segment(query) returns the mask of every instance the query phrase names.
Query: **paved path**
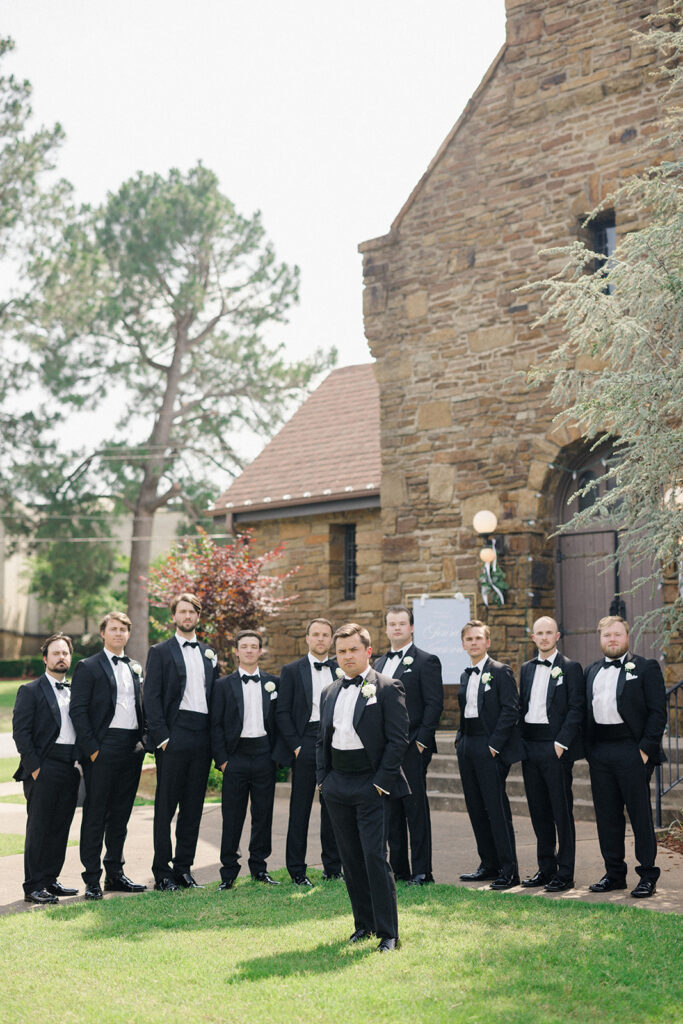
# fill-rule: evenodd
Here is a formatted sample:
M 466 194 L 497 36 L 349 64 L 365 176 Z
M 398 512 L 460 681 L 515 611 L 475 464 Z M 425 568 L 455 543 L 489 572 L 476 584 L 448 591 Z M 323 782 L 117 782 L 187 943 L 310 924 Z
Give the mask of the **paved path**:
M 630 898 L 629 891 L 638 880 L 632 868 L 634 863 L 633 846 L 630 829 L 627 834 L 627 860 L 631 868 L 628 890 L 602 896 L 590 893 L 586 887 L 604 874 L 593 822 L 577 822 L 577 858 L 576 889 L 554 896 L 535 890 L 513 889 L 529 898 L 579 900 L 593 903 L 604 902 L 647 910 L 683 912 L 683 855 L 661 849 L 657 859 L 663 873 L 655 897 L 643 901 Z M 459 873 L 477 868 L 478 860 L 468 818 L 464 813 L 437 811 L 432 814 L 434 841 L 434 870 L 437 882 L 459 884 Z M 151 884 L 152 834 L 153 806 L 143 806 L 133 810 L 126 847 L 126 872 L 135 880 Z M 213 885 L 218 883 L 221 813 L 219 804 L 206 804 L 202 824 L 194 872 L 198 881 Z M 26 904 L 22 899 L 23 856 L 0 857 L 0 914 L 22 910 L 40 912 L 40 908 Z M 269 860 L 269 870 L 284 868 L 284 853 L 287 822 L 288 800 L 279 797 L 275 802 L 273 829 L 273 854 Z M 535 871 L 535 840 L 529 818 L 515 818 L 520 869 L 523 877 Z M 25 828 L 25 807 L 23 803 L 0 803 L 0 832 L 22 834 Z M 61 880 L 65 885 L 82 887 L 78 847 L 69 847 Z M 313 810 L 309 840 L 310 867 L 320 868 L 319 849 L 315 837 L 320 824 L 317 806 Z M 79 808 L 73 824 L 70 838 L 78 840 L 81 812 Z M 2 786 L 4 792 L 21 793 L 21 787 L 13 782 Z

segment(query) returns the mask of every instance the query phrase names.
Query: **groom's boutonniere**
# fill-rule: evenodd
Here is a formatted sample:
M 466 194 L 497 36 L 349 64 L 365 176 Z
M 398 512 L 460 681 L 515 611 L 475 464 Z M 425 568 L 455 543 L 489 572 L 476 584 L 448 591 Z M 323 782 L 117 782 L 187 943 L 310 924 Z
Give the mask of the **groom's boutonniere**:
M 485 687 L 485 692 L 488 692 L 491 688 L 490 684 L 492 679 L 492 674 L 489 672 L 487 672 L 482 675 L 482 682 Z
M 264 688 L 267 693 L 271 694 L 275 691 L 276 687 L 272 681 L 265 682 Z
M 336 676 L 340 679 L 344 677 L 345 673 L 342 669 L 338 667 L 335 671 Z
M 635 669 L 635 665 L 632 661 L 628 661 L 630 662 L 625 663 L 624 667 L 627 672 L 631 673 Z
M 142 666 L 136 661 L 130 661 L 130 668 L 133 673 L 142 679 Z
M 217 661 L 217 655 L 212 649 L 207 647 L 204 652 L 204 657 L 211 661 L 212 664 L 215 668 Z
M 409 657 L 404 657 L 402 660 L 404 665 L 408 666 L 412 664 L 414 660 L 412 657 L 408 656 Z
M 550 675 L 553 679 L 557 679 L 563 675 L 562 669 L 558 666 L 555 666 L 551 671 Z
M 365 681 L 361 688 L 361 692 L 364 697 L 368 700 L 376 695 L 376 686 L 372 682 Z

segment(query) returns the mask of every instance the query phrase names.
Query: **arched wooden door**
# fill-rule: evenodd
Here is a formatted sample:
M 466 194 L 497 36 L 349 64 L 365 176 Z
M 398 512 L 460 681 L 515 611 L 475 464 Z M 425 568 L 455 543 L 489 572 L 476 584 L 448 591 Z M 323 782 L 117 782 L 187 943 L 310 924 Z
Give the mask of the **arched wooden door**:
M 607 614 L 620 614 L 632 624 L 636 618 L 662 604 L 661 588 L 645 586 L 630 594 L 634 580 L 643 575 L 627 558 L 618 559 L 614 564 L 607 564 L 604 556 L 618 554 L 620 538 L 616 530 L 597 524 L 578 531 L 562 533 L 555 540 L 556 580 L 556 606 L 563 653 L 585 665 L 597 659 L 600 654 L 596 630 L 599 619 Z M 611 445 L 607 445 L 589 453 L 564 472 L 557 490 L 555 506 L 556 524 L 569 522 L 577 507 L 582 509 L 595 500 L 596 495 L 579 498 L 569 504 L 571 497 L 591 480 L 598 480 L 598 494 L 604 494 L 611 481 L 603 479 L 612 450 Z M 662 652 L 655 632 L 647 632 L 640 636 L 635 646 L 642 656 L 659 658 Z

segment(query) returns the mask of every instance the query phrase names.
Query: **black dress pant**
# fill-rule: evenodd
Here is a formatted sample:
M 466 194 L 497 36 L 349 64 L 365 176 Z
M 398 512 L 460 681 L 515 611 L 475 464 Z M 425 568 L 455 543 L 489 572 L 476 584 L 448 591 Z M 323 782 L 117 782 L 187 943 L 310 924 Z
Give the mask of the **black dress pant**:
M 80 776 L 74 765 L 74 758 L 66 759 L 48 755 L 42 763 L 38 777 L 25 780 L 23 786 L 27 804 L 27 821 L 24 854 L 24 881 L 23 886 L 25 893 L 36 891 L 56 882 L 64 864 L 69 832 L 76 808 Z
M 600 848 L 605 864 L 606 874 L 612 881 L 625 881 L 627 870 L 625 859 L 625 827 L 624 806 L 628 812 L 634 835 L 636 860 L 640 863 L 635 870 L 644 880 L 657 881 L 661 871 L 655 864 L 657 848 L 652 819 L 649 785 L 654 766 L 650 760 L 644 765 L 637 743 L 629 739 L 597 742 L 590 751 L 589 766 Z
M 528 757 L 522 764 L 524 783 L 532 823 L 537 840 L 537 860 L 539 870 L 550 877 L 557 877 L 564 881 L 573 880 L 574 876 L 576 838 L 573 811 L 572 783 L 573 779 L 573 762 L 568 758 L 566 750 L 558 759 L 552 740 L 525 740 Z
M 415 742 L 411 742 L 406 752 L 402 766 L 412 793 L 399 800 L 390 800 L 389 819 L 389 839 L 390 861 L 395 877 L 406 878 L 416 875 L 432 876 L 432 844 L 430 810 L 427 795 L 427 772 L 432 754 L 425 749 L 421 754 Z M 408 851 L 408 835 L 410 840 L 410 862 Z
M 503 763 L 499 756 L 493 757 L 490 752 L 486 736 L 463 736 L 458 743 L 457 752 L 461 779 L 468 812 L 474 833 L 481 864 L 488 870 L 497 870 L 501 874 L 513 876 L 518 874 L 515 840 L 510 807 L 505 788 L 509 766 Z
M 373 773 L 352 774 L 333 770 L 323 780 L 322 794 L 328 808 L 342 862 L 346 884 L 353 911 L 355 928 L 374 932 L 379 938 L 398 938 L 398 921 L 396 891 L 393 875 L 387 856 L 387 840 L 388 798 L 378 793 L 372 782 Z
M 288 871 L 293 878 L 305 875 L 307 870 L 306 851 L 310 817 L 314 796 L 316 792 L 316 743 L 318 728 L 317 722 L 314 727 L 309 727 L 302 740 L 300 752 L 292 764 L 288 830 L 286 841 L 286 863 Z M 339 874 L 341 870 L 341 862 L 328 811 L 324 801 L 320 796 L 320 833 L 323 869 L 328 874 Z
M 156 882 L 174 875 L 188 873 L 194 861 L 211 759 L 208 715 L 180 711 L 174 724 L 165 750 L 158 748 L 155 752 L 157 775 L 154 812 L 154 858 L 152 868 Z M 173 855 L 171 836 L 171 821 L 177 809 L 178 813 L 175 834 L 175 855 Z
M 245 821 L 248 801 L 251 800 L 251 828 L 248 865 L 251 874 L 255 875 L 267 870 L 267 859 L 271 853 L 272 841 L 272 823 L 275 788 L 276 765 L 272 759 L 267 738 L 261 748 L 256 741 L 241 741 L 235 753 L 229 756 L 223 777 L 222 792 L 222 830 L 220 855 L 221 865 L 220 873 L 222 881 L 234 881 L 240 870 L 239 843 Z
M 105 846 L 104 864 L 106 877 L 111 877 L 121 872 L 124 864 L 123 850 L 128 824 L 139 782 L 144 752 L 135 750 L 138 740 L 136 730 L 109 729 L 102 741 L 98 756 L 94 762 L 87 758 L 83 759 L 86 794 L 83 809 L 80 842 L 80 854 L 84 869 L 82 876 L 87 886 L 97 884 L 101 876 L 101 857 L 103 842 Z

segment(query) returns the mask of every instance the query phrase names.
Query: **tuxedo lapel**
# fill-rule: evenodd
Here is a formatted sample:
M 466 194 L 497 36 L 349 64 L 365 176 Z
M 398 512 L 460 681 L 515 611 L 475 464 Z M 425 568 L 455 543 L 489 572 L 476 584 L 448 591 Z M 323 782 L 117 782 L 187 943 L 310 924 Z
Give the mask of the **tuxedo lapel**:
M 593 708 L 592 704 L 593 692 L 593 685 L 595 677 L 601 666 L 602 662 L 599 662 L 594 664 L 590 670 L 589 670 L 586 682 L 586 691 L 587 713 L 589 718 L 593 719 Z
M 186 669 L 184 657 L 177 637 L 172 637 L 170 645 L 170 652 L 175 666 L 181 682 L 181 699 L 184 692 L 186 681 Z
M 117 683 L 113 668 L 109 658 L 103 649 L 98 655 L 101 667 L 110 685 L 110 692 L 112 703 L 116 708 L 117 694 Z
M 55 694 L 51 684 L 45 675 L 40 676 L 39 684 L 58 727 L 61 731 L 61 714 Z
M 238 708 L 240 724 L 240 734 L 244 724 L 244 696 L 242 679 L 238 670 L 233 676 L 230 682 L 234 697 Z
M 482 668 L 480 678 L 477 694 L 477 699 L 478 715 L 481 720 L 484 701 L 484 696 L 486 684 L 484 682 L 483 678 L 488 670 L 489 660 L 488 657 Z
M 353 719 L 353 726 L 356 731 L 361 718 L 367 706 L 368 700 L 362 693 L 362 684 L 359 690 L 357 700 L 354 708 Z M 366 677 L 365 682 L 373 684 L 377 687 L 375 670 L 371 668 Z
M 375 671 L 379 672 L 379 673 L 383 672 L 384 666 L 387 660 L 387 654 L 383 654 L 377 659 L 374 664 Z
M 329 696 L 325 703 L 325 717 L 326 721 L 323 724 L 325 728 L 332 728 L 334 713 L 334 708 L 342 686 L 342 680 L 338 678 L 330 684 L 329 691 Z
M 310 661 L 308 657 L 300 663 L 300 673 L 306 701 L 306 705 L 310 715 L 312 707 L 312 671 Z
M 534 672 L 534 668 L 533 664 L 528 664 L 522 669 L 520 680 L 520 697 L 522 706 L 527 709 L 530 702 L 531 692 L 533 684 Z
M 209 704 L 212 690 L 214 675 L 214 667 L 213 660 L 206 657 L 206 651 L 209 649 L 208 646 L 200 642 L 199 649 L 202 655 L 204 665 L 205 685 L 207 704 Z
M 619 674 L 616 691 L 616 696 L 617 704 L 621 700 L 624 690 L 626 679 L 626 671 L 623 663 L 620 669 Z
M 260 675 L 260 681 L 262 697 L 262 703 L 264 726 L 265 726 L 268 720 L 272 695 L 265 690 L 265 685 L 268 680 L 264 679 L 264 677 Z

